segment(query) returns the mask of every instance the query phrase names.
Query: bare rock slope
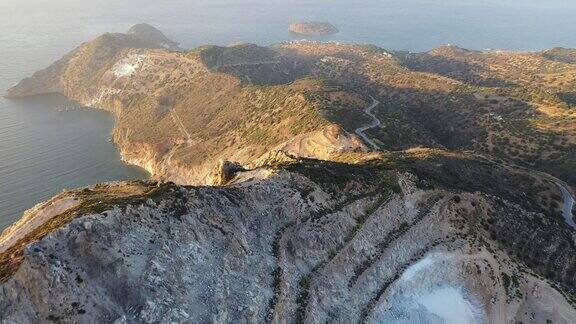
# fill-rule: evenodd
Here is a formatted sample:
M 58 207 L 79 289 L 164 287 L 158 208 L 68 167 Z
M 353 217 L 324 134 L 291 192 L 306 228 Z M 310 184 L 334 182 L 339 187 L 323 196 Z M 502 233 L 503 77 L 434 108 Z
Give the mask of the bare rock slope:
M 0 287 L 0 307 L 4 322 L 54 321 L 63 322 L 317 322 L 336 321 L 353 322 L 465 320 L 494 323 L 551 320 L 555 323 L 570 323 L 576 319 L 576 311 L 571 304 L 576 262 L 573 237 L 565 226 L 523 206 L 484 192 L 464 192 L 444 186 L 433 188 L 417 175 L 423 167 L 405 164 L 410 173 L 396 171 L 385 157 L 354 164 L 299 160 L 267 168 L 268 177 L 258 180 L 258 170 L 240 172 L 226 187 L 183 187 L 172 184 L 134 183 L 102 185 L 71 192 L 59 197 L 58 201 L 77 200 L 67 210 L 18 238 L 20 250 L 11 249 L 0 254 L 0 273 L 4 281 Z M 426 302 L 431 298 L 446 298 L 445 302 L 460 305 L 447 313 Z M 548 263 L 541 266 L 528 263 L 538 253 L 549 254 Z M 551 240 L 539 237 L 550 231 L 558 234 Z M 48 206 L 40 206 L 35 213 L 41 217 Z M 506 232 L 525 233 L 531 241 L 524 241 L 523 234 L 512 236 Z

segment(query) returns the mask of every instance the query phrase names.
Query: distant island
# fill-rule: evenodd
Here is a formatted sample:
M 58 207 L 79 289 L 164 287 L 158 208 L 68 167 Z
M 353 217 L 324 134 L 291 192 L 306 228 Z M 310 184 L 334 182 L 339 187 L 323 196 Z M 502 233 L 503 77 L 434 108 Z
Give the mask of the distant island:
M 323 35 L 330 35 L 338 33 L 340 31 L 336 27 L 329 23 L 317 22 L 298 22 L 296 23 L 292 23 L 289 27 L 289 31 L 296 34 L 307 35 L 312 35 L 316 36 Z

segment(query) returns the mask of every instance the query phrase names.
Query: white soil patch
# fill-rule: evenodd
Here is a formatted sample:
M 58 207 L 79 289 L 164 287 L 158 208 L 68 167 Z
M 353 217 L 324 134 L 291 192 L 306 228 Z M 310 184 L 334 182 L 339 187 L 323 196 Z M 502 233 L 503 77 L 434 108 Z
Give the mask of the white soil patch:
M 432 253 L 406 269 L 398 280 L 391 286 L 386 299 L 376 312 L 370 322 L 379 323 L 454 323 L 471 324 L 484 322 L 483 309 L 471 299 L 475 298 L 467 292 L 465 284 L 459 277 L 460 268 L 458 264 L 460 257 L 455 255 L 440 253 Z
M 418 301 L 421 304 L 431 313 L 436 315 L 447 323 L 476 323 L 474 312 L 474 306 L 469 303 L 464 297 L 461 290 L 453 287 L 442 287 L 420 297 Z
M 133 54 L 119 61 L 113 66 L 112 71 L 116 77 L 127 77 L 133 75 L 142 65 L 147 56 L 140 54 Z

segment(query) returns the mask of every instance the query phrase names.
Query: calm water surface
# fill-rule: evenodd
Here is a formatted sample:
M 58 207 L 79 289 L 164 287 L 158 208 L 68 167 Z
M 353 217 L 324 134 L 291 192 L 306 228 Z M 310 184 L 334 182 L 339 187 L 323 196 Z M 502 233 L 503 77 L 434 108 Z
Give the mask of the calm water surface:
M 148 22 L 158 27 L 186 48 L 210 43 L 224 45 L 240 42 L 251 42 L 265 45 L 292 39 L 286 25 L 295 20 L 330 21 L 342 31 L 330 39 L 344 42 L 371 43 L 390 49 L 421 51 L 443 44 L 450 43 L 473 49 L 488 49 L 537 50 L 555 46 L 576 47 L 576 0 L 405 0 L 265 0 L 98 0 L 0 0 L 0 93 L 24 77 L 54 61 L 82 42 L 108 31 L 123 32 L 135 23 Z M 73 188 L 103 181 L 147 177 L 141 170 L 122 164 L 113 145 L 107 142 L 113 122 L 112 117 L 103 112 L 92 110 L 78 110 L 62 113 L 56 111 L 57 107 L 71 104 L 53 96 L 24 101 L 0 100 L 0 229 L 14 221 L 24 210 L 66 188 Z
M 54 96 L 43 96 L 25 100 L 14 101 L 0 100 L 0 229 L 7 226 L 21 215 L 22 211 L 66 188 L 70 189 L 88 185 L 97 182 L 131 179 L 146 178 L 148 174 L 141 169 L 123 164 L 115 147 L 108 141 L 113 123 L 113 117 L 105 112 L 92 109 L 74 109 L 74 104 L 62 97 Z M 69 112 L 57 112 L 58 107 L 69 107 Z

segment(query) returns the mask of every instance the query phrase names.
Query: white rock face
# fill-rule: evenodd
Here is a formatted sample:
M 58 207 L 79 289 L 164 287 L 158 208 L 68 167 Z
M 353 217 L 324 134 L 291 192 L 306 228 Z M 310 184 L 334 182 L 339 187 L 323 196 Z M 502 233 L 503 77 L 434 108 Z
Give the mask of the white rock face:
M 114 65 L 112 69 L 112 73 L 117 77 L 127 77 L 131 76 L 141 67 L 143 63 L 146 58 L 146 55 L 138 54 L 132 54 L 129 56 L 121 60 Z
M 93 323 L 252 322 L 357 322 L 494 323 L 514 322 L 518 314 L 539 313 L 538 319 L 551 319 L 556 323 L 574 323 L 576 313 L 561 295 L 540 279 L 525 274 L 518 282 L 523 298 L 512 298 L 503 287 L 501 271 L 511 272 L 517 265 L 487 237 L 489 249 L 460 237 L 453 226 L 465 221 L 459 217 L 463 205 L 490 206 L 489 198 L 479 194 L 459 193 L 460 204 L 454 203 L 454 193 L 442 190 L 423 190 L 415 186 L 417 179 L 408 173 L 399 175 L 401 192 L 391 194 L 368 175 L 352 173 L 348 182 L 338 184 L 319 171 L 308 174 L 297 169 L 268 172 L 268 177 L 258 178 L 255 171 L 248 171 L 246 182 L 223 187 L 183 187 L 163 183 L 154 194 L 121 202 L 95 214 L 85 213 L 24 249 L 24 260 L 7 281 L 0 285 L 0 320 L 4 323 L 22 323 L 51 321 Z M 122 191 L 122 186 L 115 186 L 114 191 Z
M 420 302 L 430 314 L 438 317 L 442 322 L 449 323 L 458 323 L 467 324 L 482 323 L 482 315 L 479 310 L 466 299 L 461 289 L 454 287 L 447 286 L 436 289 L 420 297 Z
M 483 256 L 464 255 L 440 253 L 431 253 L 406 269 L 390 289 L 386 306 L 377 311 L 372 319 L 376 322 L 397 322 L 457 323 L 470 324 L 486 322 L 487 316 L 483 308 L 477 306 L 478 300 L 472 300 L 473 296 L 468 293 L 464 278 L 466 274 L 461 272 L 464 268 L 461 263 L 461 259 L 476 259 L 481 260 Z

